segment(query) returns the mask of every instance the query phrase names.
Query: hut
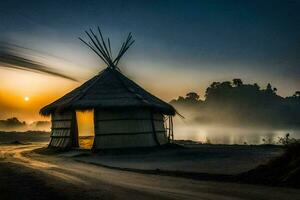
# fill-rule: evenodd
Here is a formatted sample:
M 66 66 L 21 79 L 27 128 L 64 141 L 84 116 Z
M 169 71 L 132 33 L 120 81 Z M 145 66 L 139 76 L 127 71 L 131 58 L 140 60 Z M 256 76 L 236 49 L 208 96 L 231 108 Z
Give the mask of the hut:
M 124 75 L 117 66 L 120 59 L 133 43 L 131 34 L 129 34 L 115 59 L 113 59 L 109 39 L 105 42 L 99 28 L 98 29 L 100 38 L 91 30 L 86 33 L 91 42 L 78 38 L 82 41 L 98 55 L 108 66 L 98 74 L 77 88 L 50 104 L 40 110 L 41 115 L 51 115 L 52 126 L 49 147 L 65 148 L 75 148 L 79 146 L 78 141 L 78 130 L 76 116 L 76 111 L 89 110 L 94 110 L 94 124 L 95 136 L 93 146 L 93 150 L 121 148 L 142 147 L 148 147 L 166 144 L 173 139 L 173 126 L 172 117 L 176 112 L 174 108 L 169 104 L 161 100 L 148 92 Z

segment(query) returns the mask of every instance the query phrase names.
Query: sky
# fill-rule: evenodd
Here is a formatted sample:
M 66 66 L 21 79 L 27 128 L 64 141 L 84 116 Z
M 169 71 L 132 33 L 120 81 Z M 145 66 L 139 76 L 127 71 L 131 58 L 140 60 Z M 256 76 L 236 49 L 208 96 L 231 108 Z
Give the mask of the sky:
M 96 28 L 99 24 L 105 36 L 109 36 L 116 53 L 128 33 L 132 32 L 135 42 L 119 63 L 122 72 L 149 91 L 167 102 L 190 91 L 195 91 L 204 99 L 205 89 L 214 81 L 222 81 L 240 78 L 247 83 L 257 83 L 263 87 L 269 82 L 278 89 L 278 93 L 283 96 L 289 96 L 300 89 L 300 0 L 270 1 L 241 0 L 179 1 L 155 1 L 151 0 L 147 1 L 96 1 L 92 0 L 62 1 L 11 1 L 1 2 L 0 11 L 0 51 L 6 46 L 12 47 L 15 52 L 24 57 L 44 64 L 47 68 L 77 80 L 76 81 L 46 73 L 40 73 L 8 67 L 0 63 L 0 119 L 16 116 L 23 120 L 32 121 L 43 118 L 38 114 L 39 109 L 70 91 L 92 77 L 100 71 L 105 68 L 105 64 L 91 51 L 79 41 L 78 37 L 84 37 L 84 31 L 90 28 Z

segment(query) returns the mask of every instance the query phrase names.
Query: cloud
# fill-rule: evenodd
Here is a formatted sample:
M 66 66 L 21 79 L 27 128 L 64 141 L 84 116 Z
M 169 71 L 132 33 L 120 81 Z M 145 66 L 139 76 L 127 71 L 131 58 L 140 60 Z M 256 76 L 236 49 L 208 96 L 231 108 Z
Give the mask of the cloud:
M 27 48 L 18 47 L 18 46 L 6 43 L 2 43 L 1 45 L 0 43 L 0 67 L 2 67 L 21 70 L 50 75 L 66 79 L 73 81 L 77 81 L 76 79 L 72 77 L 62 73 L 58 70 L 51 67 L 47 66 L 43 63 L 30 59 L 25 56 L 21 55 L 19 49 L 21 48 L 26 50 Z

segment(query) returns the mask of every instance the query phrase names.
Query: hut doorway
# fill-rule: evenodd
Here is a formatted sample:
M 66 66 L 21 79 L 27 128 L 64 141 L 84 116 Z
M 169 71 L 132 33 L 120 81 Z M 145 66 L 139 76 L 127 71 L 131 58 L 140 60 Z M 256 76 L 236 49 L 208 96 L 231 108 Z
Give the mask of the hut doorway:
M 92 110 L 90 111 L 76 111 L 76 116 L 78 128 L 78 134 L 79 148 L 84 149 L 91 149 L 93 146 L 95 133 L 94 128 L 94 111 Z

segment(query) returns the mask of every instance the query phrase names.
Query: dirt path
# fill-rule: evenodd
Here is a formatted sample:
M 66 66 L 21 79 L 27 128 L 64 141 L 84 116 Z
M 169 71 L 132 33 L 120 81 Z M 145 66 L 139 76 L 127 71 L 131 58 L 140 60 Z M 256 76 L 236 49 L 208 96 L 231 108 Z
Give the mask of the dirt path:
M 0 164 L 0 174 L 2 178 L 0 180 L 0 188 L 5 192 L 13 191 L 16 193 L 11 197 L 24 197 L 19 199 L 40 199 L 38 198 L 28 198 L 30 194 L 37 197 L 40 196 L 46 197 L 41 199 L 80 199 L 181 199 L 214 200 L 263 199 L 300 199 L 300 190 L 284 188 L 279 188 L 241 184 L 206 181 L 202 181 L 164 176 L 140 174 L 141 173 L 128 172 L 77 162 L 69 158 L 57 156 L 46 156 L 29 152 L 44 145 L 45 144 L 37 144 L 35 145 L 16 145 L 0 146 L 0 158 L 2 161 Z M 5 184 L 5 181 L 9 181 L 11 185 Z M 28 196 L 23 195 L 15 196 L 20 193 L 28 195 Z M 4 195 L 1 190 L 0 198 Z M 7 199 L 15 199 L 17 198 L 4 198 Z M 4 183 L 6 187 L 2 187 Z

